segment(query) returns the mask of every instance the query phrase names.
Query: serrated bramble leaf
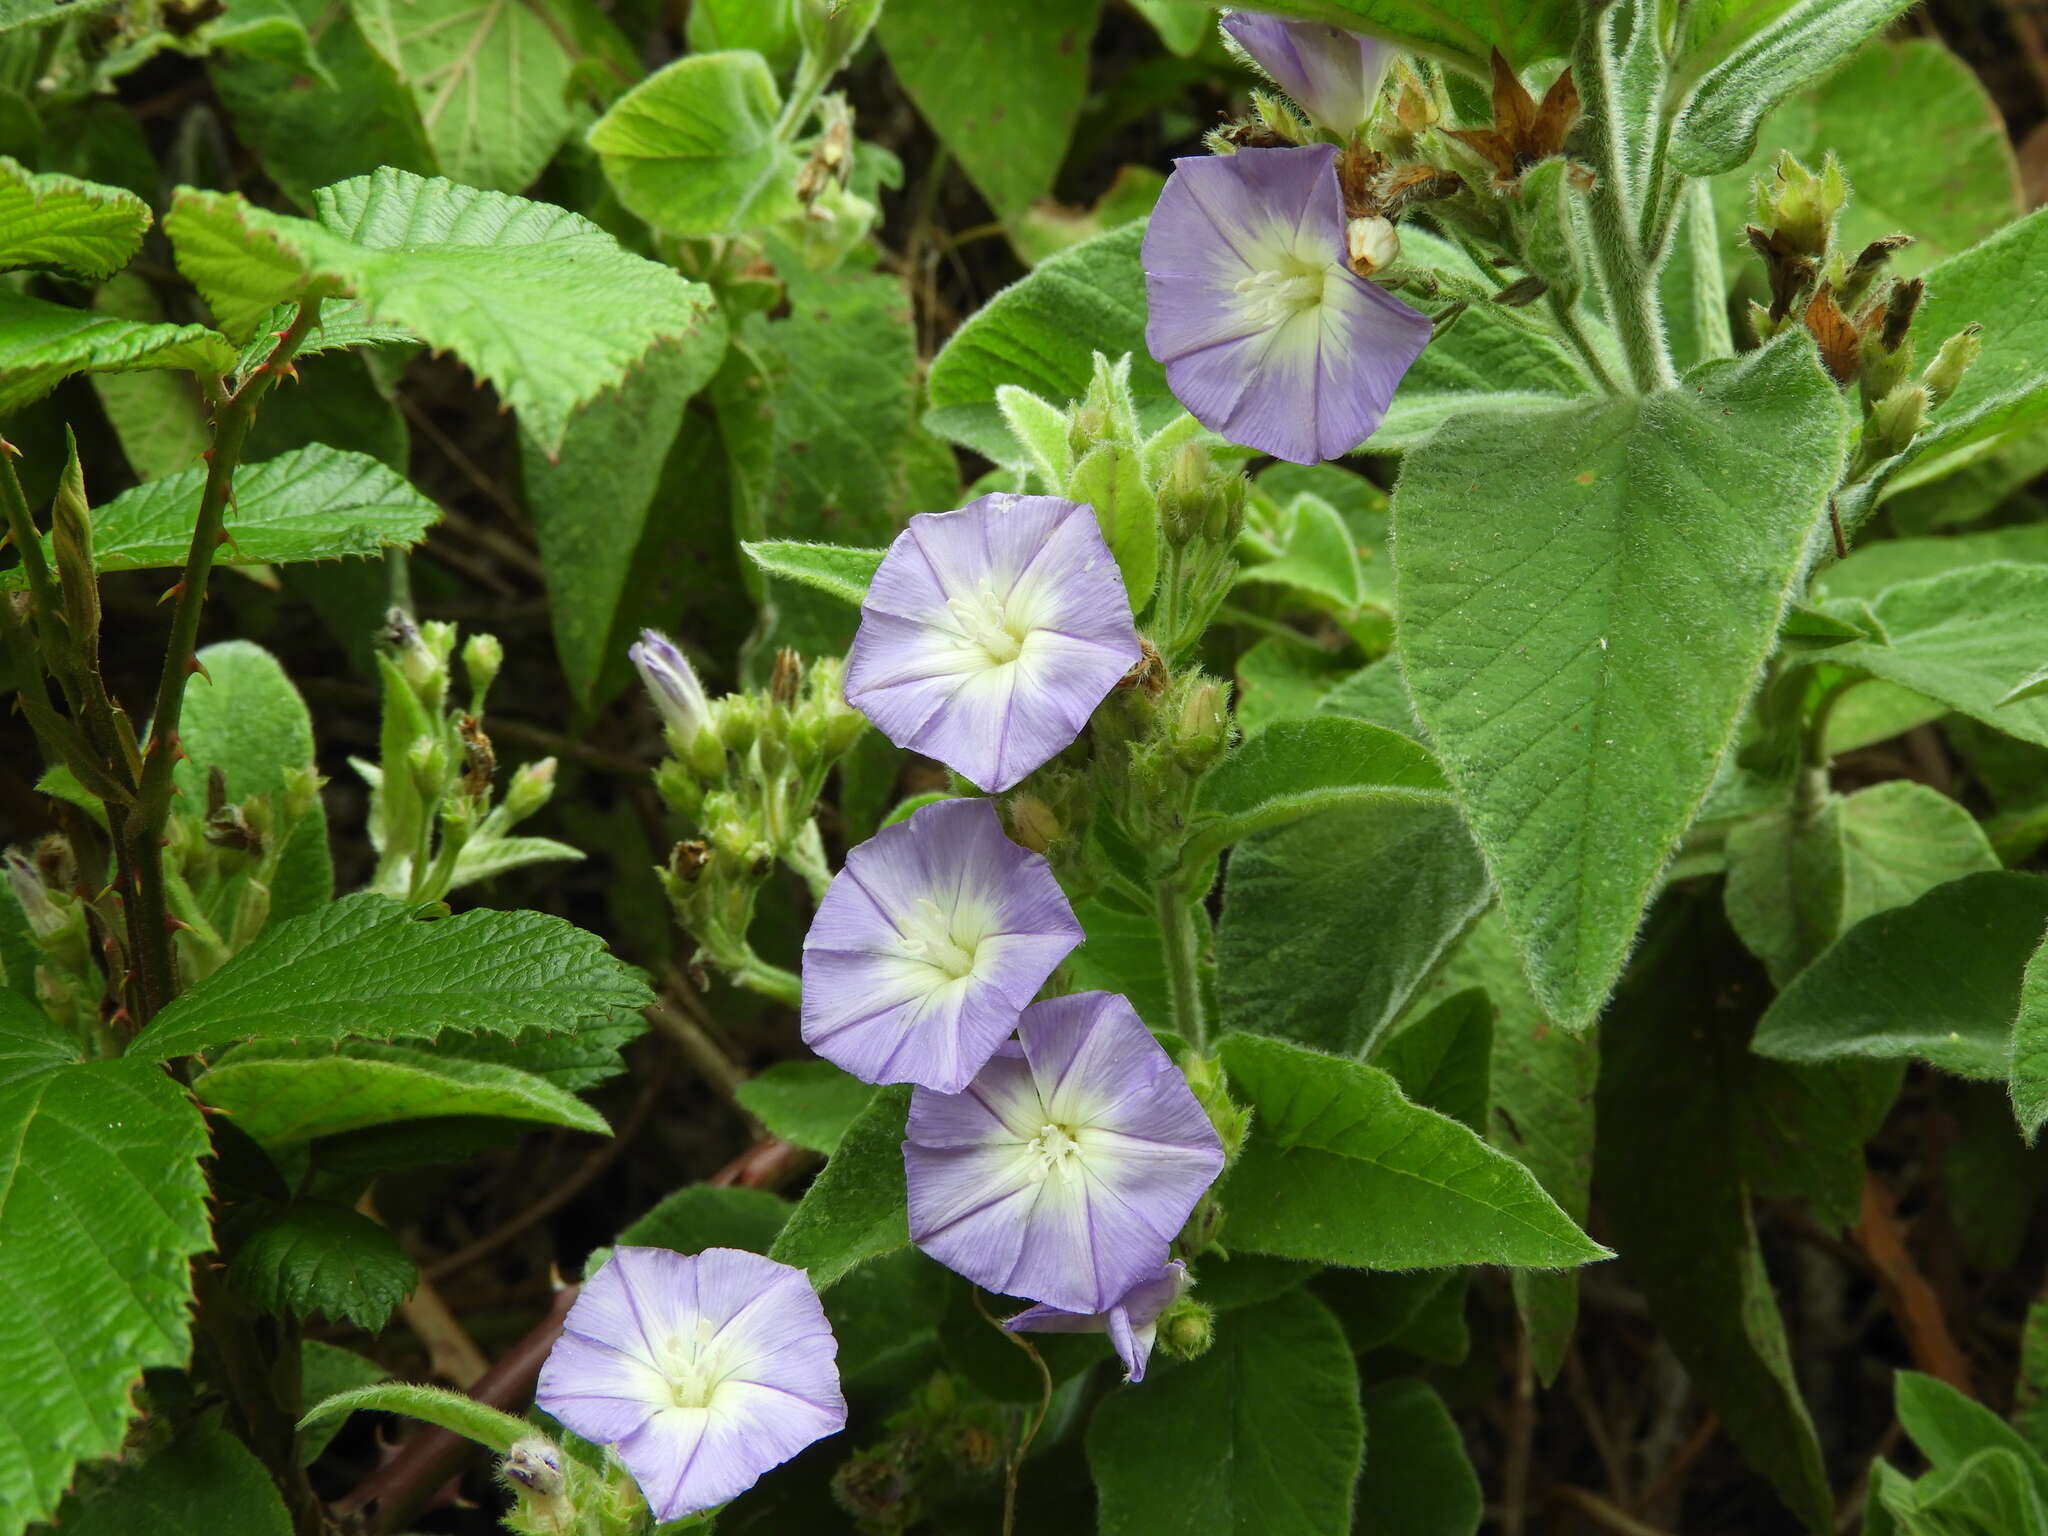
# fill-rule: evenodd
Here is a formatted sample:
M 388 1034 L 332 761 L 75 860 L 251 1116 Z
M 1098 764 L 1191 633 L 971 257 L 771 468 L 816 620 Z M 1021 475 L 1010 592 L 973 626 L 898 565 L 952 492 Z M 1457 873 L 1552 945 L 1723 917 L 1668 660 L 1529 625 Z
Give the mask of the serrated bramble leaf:
M 909 1103 L 908 1087 L 876 1089 L 867 1106 L 845 1131 L 836 1152 L 807 1191 L 769 1251 L 770 1258 L 808 1270 L 813 1285 L 822 1292 L 861 1263 L 907 1245 L 909 1239 L 902 1145 Z
M 1407 458 L 1394 501 L 1400 656 L 1414 704 L 1486 856 L 1538 999 L 1562 1026 L 1583 1029 L 1605 1001 L 1666 862 L 1708 792 L 1777 633 L 1841 462 L 1846 431 L 1838 394 L 1802 336 L 1790 336 L 1742 360 L 1704 364 L 1680 388 L 1639 399 L 1585 401 L 1527 421 L 1469 417 L 1453 421 Z M 1506 504 L 1527 513 L 1503 522 Z
M 505 1036 L 531 1029 L 559 1030 L 648 1005 L 654 998 L 639 974 L 610 955 L 598 937 L 540 912 L 473 911 L 433 921 L 417 920 L 402 905 L 372 893 L 357 893 L 313 913 L 268 927 L 255 942 L 162 1011 L 130 1045 L 130 1055 L 167 1059 L 254 1038 L 336 1041 L 345 1038 L 430 1039 L 448 1030 Z
M 27 1072 L 17 1050 L 11 1080 L 0 1086 L 0 1287 L 10 1300 L 0 1318 L 0 1354 L 9 1364 L 0 1395 L 0 1532 L 16 1536 L 26 1523 L 50 1516 L 79 1463 L 118 1451 L 133 1411 L 133 1392 L 147 1368 L 185 1366 L 190 1348 L 190 1262 L 212 1242 L 200 1161 L 209 1148 L 201 1113 L 178 1084 L 147 1059 L 72 1062 Z
M 313 444 L 237 470 L 234 503 L 225 516 L 226 541 L 216 556 L 218 565 L 257 565 L 381 555 L 385 550 L 418 544 L 441 509 L 377 459 L 321 444 Z M 206 474 L 202 466 L 152 481 L 120 494 L 93 512 L 94 556 L 102 572 L 183 566 Z M 7 572 L 0 586 L 18 586 L 17 573 Z
M 401 1383 L 390 1383 L 356 1389 L 332 1396 L 312 1407 L 299 1422 L 301 1430 L 356 1411 L 380 1411 L 406 1416 L 450 1430 L 502 1455 L 533 1430 L 526 1422 L 461 1393 L 442 1388 Z
M 1143 1389 L 1112 1394 L 1098 1406 L 1087 1432 L 1087 1454 L 1100 1502 L 1101 1536 L 1342 1536 L 1351 1529 L 1353 1490 L 1365 1448 L 1357 1369 L 1337 1318 L 1315 1297 L 1295 1288 L 1257 1306 L 1229 1313 L 1208 1353 L 1178 1368 L 1157 1358 Z
M 627 251 L 597 226 L 565 209 L 387 168 L 319 190 L 317 222 L 261 210 L 235 195 L 180 188 L 164 222 L 184 274 L 201 290 L 230 337 L 244 338 L 279 303 L 316 296 L 358 297 L 371 320 L 405 326 L 432 348 L 452 352 L 480 378 L 494 385 L 546 452 L 559 448 L 574 410 L 620 380 L 660 342 L 697 343 L 718 325 L 708 289 Z
M 863 603 L 870 583 L 887 551 L 783 540 L 746 542 L 741 546 L 750 559 L 766 573 L 819 590 L 857 607 Z
M 1255 1109 L 1252 1136 L 1222 1187 L 1233 1248 L 1372 1269 L 1409 1269 L 1480 1263 L 1559 1268 L 1610 1257 L 1559 1210 L 1527 1170 L 1454 1120 L 1409 1102 L 1389 1074 L 1377 1068 L 1272 1039 L 1232 1033 L 1219 1051 L 1235 1091 Z
M 253 1452 L 220 1425 L 217 1412 L 195 1422 L 142 1461 L 126 1460 L 105 1485 L 67 1501 L 55 1524 L 69 1536 L 219 1536 L 291 1536 L 293 1526 L 273 1480 Z
M 317 1313 L 332 1319 L 349 1321 L 370 1332 L 377 1332 L 418 1282 L 417 1269 L 388 1229 L 344 1204 L 302 1199 L 265 1221 L 244 1237 L 228 1269 L 228 1283 L 248 1301 L 261 1308 L 303 1318 Z
M 236 353 L 225 338 L 204 326 L 143 323 L 68 307 L 0 289 L 0 416 L 40 399 L 71 373 L 173 368 L 220 375 L 232 369 Z
M 340 1046 L 263 1040 L 237 1047 L 219 1057 L 192 1085 L 200 1101 L 233 1117 L 240 1128 L 266 1147 L 282 1146 L 380 1124 L 442 1116 L 491 1116 L 608 1135 L 610 1128 L 599 1113 L 556 1085 L 514 1067 L 404 1047 L 348 1042 Z
M 782 100 L 767 63 L 759 54 L 742 50 L 692 54 L 663 67 L 618 99 L 586 135 L 613 189 L 626 207 L 659 228 L 684 236 L 724 236 L 768 224 L 799 212 L 794 188 L 800 163 L 794 148 L 775 133 Z
M 0 271 L 24 267 L 57 267 L 90 279 L 102 279 L 123 267 L 135 255 L 152 220 L 148 206 L 131 192 L 55 174 L 35 174 L 10 157 L 0 155 Z

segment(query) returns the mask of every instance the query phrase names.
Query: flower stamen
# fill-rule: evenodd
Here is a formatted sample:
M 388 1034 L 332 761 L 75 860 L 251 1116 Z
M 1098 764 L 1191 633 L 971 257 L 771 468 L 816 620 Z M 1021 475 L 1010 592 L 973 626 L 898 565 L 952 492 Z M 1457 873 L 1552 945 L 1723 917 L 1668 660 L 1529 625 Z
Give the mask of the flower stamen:
M 1033 1177 L 1041 1182 L 1055 1173 L 1063 1183 L 1071 1183 L 1080 1176 L 1082 1169 L 1081 1149 L 1073 1133 L 1073 1128 L 1054 1123 L 1045 1123 L 1027 1145 L 1027 1154 L 1032 1160 Z
M 925 962 L 954 980 L 968 976 L 974 969 L 974 951 L 972 946 L 961 942 L 953 933 L 951 920 L 930 897 L 920 897 L 916 903 L 913 914 L 920 930 L 901 934 L 902 946 L 912 957 Z
M 1247 319 L 1262 326 L 1278 325 L 1322 303 L 1327 269 L 1310 266 L 1294 258 L 1286 258 L 1280 268 L 1260 270 L 1236 283 L 1235 291 L 1242 296 L 1242 309 Z
M 982 651 L 992 666 L 1013 662 L 1021 653 L 1023 636 L 1011 622 L 1004 605 L 990 586 L 984 585 L 971 598 L 953 597 L 947 600 L 947 609 L 962 630 L 969 643 Z

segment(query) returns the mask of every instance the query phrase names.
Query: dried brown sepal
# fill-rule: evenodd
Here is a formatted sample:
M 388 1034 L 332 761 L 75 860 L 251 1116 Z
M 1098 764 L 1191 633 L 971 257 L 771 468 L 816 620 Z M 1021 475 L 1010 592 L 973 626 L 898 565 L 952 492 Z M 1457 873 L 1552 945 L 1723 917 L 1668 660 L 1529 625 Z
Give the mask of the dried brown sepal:
M 1838 384 L 1848 384 L 1857 378 L 1861 348 L 1861 338 L 1855 326 L 1837 305 L 1831 285 L 1823 282 L 1803 311 L 1803 323 L 1818 345 L 1821 361 Z
M 1750 244 L 1764 261 L 1767 281 L 1772 295 L 1769 317 L 1774 323 L 1783 320 L 1792 310 L 1809 287 L 1817 271 L 1817 264 L 1797 248 L 1779 231 L 1766 231 L 1755 225 L 1747 225 L 1744 230 Z
M 460 788 L 467 795 L 480 799 L 487 796 L 495 770 L 495 753 L 491 742 L 475 715 L 463 714 L 458 721 L 458 733 L 461 739 L 464 757 Z
M 1580 114 L 1580 97 L 1570 69 L 1562 72 L 1538 104 L 1497 48 L 1491 54 L 1493 123 L 1488 129 L 1453 129 L 1448 132 L 1486 158 L 1501 180 L 1513 180 L 1530 167 L 1561 152 L 1566 135 Z
M 1397 217 L 1413 204 L 1445 198 L 1464 191 L 1464 181 L 1453 172 L 1426 164 L 1414 164 L 1395 170 L 1383 179 L 1379 195 L 1380 211 L 1387 217 Z
M 1897 351 L 1905 339 L 1924 294 L 1925 284 L 1923 279 L 1917 277 L 1894 285 L 1888 299 L 1881 332 L 1883 345 L 1890 351 Z

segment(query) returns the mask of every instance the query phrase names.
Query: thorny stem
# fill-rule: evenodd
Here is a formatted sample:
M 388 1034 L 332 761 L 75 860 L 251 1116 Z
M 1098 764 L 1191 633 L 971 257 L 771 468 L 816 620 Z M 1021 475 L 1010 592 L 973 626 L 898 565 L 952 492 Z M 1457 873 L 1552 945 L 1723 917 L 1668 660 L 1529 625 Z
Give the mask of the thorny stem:
M 1178 876 L 1162 877 L 1154 887 L 1162 939 L 1172 1026 L 1197 1053 L 1207 1053 L 1207 1033 L 1200 983 L 1200 961 L 1203 945 L 1197 917 Z
M 129 1006 L 131 1027 L 139 1029 L 171 999 L 176 981 L 164 887 L 162 849 L 173 789 L 173 770 L 180 754 L 177 736 L 186 681 L 196 666 L 194 654 L 210 573 L 224 535 L 225 511 L 233 496 L 232 480 L 259 402 L 318 322 L 319 298 L 303 299 L 292 322 L 267 357 L 230 395 L 214 389 L 215 417 L 206 478 L 193 534 L 178 586 L 170 640 L 156 693 L 148 743 L 144 751 L 137 809 L 117 834 L 117 858 L 123 870 L 133 981 Z
M 1635 389 L 1644 394 L 1673 386 L 1676 381 L 1667 355 L 1655 288 L 1655 267 L 1647 258 L 1629 214 L 1627 188 L 1619 136 L 1623 126 L 1615 120 L 1605 9 L 1585 16 L 1571 66 L 1581 94 L 1585 116 L 1594 131 L 1595 183 L 1589 198 L 1595 250 L 1607 297 L 1609 314 L 1622 343 Z

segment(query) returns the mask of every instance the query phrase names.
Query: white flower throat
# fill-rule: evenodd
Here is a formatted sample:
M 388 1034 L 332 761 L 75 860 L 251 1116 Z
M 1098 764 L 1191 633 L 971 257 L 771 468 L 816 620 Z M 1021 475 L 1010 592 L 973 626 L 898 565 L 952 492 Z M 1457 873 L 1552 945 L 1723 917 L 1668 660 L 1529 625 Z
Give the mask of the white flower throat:
M 1082 1172 L 1081 1148 L 1073 1133 L 1073 1127 L 1046 1122 L 1026 1145 L 1026 1155 L 1030 1159 L 1032 1176 L 1040 1182 L 1055 1176 L 1063 1183 L 1072 1183 Z
M 901 933 L 901 943 L 906 952 L 943 973 L 947 978 L 956 980 L 968 976 L 974 969 L 975 954 L 972 940 L 964 942 L 955 934 L 953 922 L 930 897 L 918 899 L 912 914 L 913 929 Z
M 971 598 L 955 597 L 948 599 L 947 609 L 962 631 L 968 643 L 982 652 L 990 666 L 1002 665 L 1015 660 L 1021 654 L 1023 638 L 1022 627 L 1013 621 L 1004 603 L 988 585 L 983 585 Z
M 665 1340 L 659 1356 L 658 1369 L 668 1386 L 670 1406 L 683 1409 L 708 1408 L 727 1374 L 722 1351 L 716 1347 L 717 1332 L 708 1319 L 699 1317 L 691 1330 L 674 1333 Z
M 1280 257 L 1275 267 L 1258 271 L 1235 284 L 1235 291 L 1242 296 L 1242 310 L 1247 319 L 1262 326 L 1278 325 L 1322 303 L 1328 267 L 1312 265 L 1292 256 Z

